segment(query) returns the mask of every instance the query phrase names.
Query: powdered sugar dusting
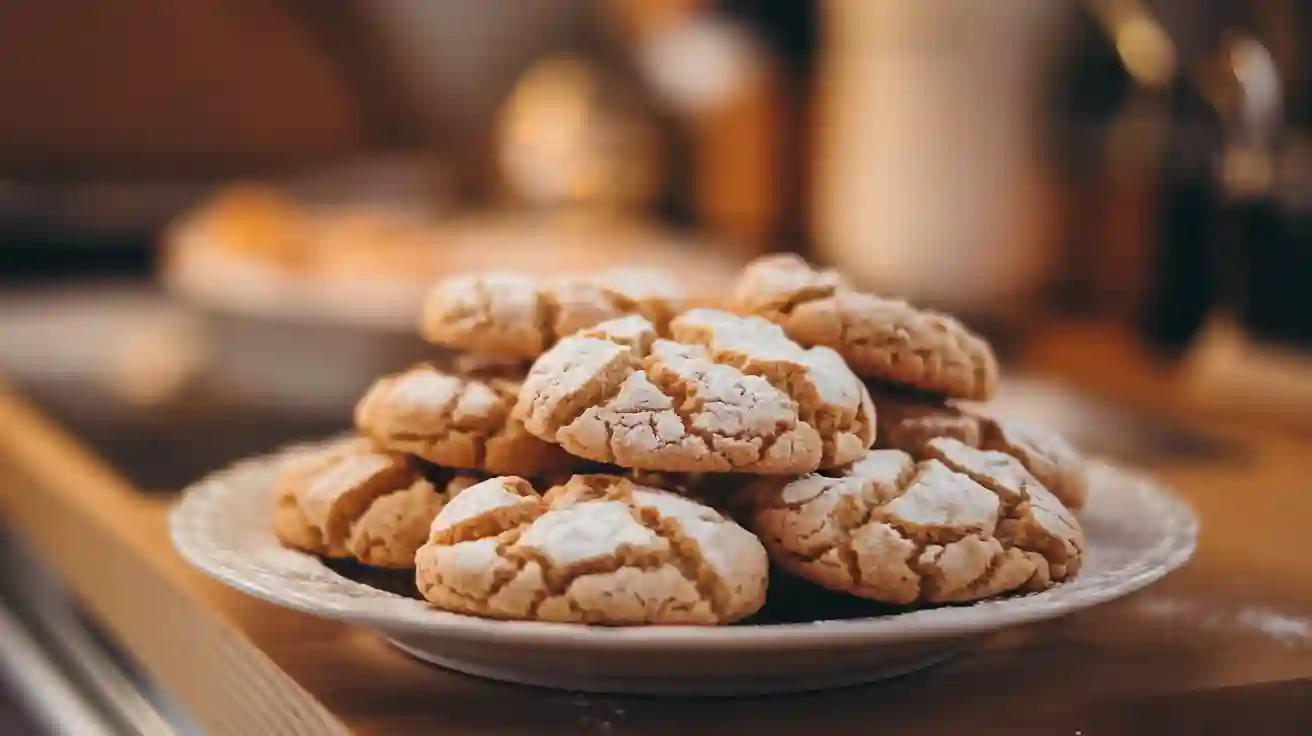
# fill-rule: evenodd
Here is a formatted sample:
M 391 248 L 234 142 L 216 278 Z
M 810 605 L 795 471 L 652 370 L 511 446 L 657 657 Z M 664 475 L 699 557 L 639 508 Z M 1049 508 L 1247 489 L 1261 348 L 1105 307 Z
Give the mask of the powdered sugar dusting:
M 1237 613 L 1236 620 L 1243 628 L 1259 631 L 1287 646 L 1303 646 L 1312 645 L 1312 620 L 1291 616 L 1265 608 L 1246 608 Z
M 1182 620 L 1206 631 L 1239 633 L 1262 636 L 1286 648 L 1312 647 L 1312 618 L 1281 611 L 1266 606 L 1250 605 L 1234 608 L 1219 607 L 1213 603 L 1179 598 L 1162 598 L 1154 597 L 1141 600 L 1136 607 L 1137 613 L 1153 618 Z

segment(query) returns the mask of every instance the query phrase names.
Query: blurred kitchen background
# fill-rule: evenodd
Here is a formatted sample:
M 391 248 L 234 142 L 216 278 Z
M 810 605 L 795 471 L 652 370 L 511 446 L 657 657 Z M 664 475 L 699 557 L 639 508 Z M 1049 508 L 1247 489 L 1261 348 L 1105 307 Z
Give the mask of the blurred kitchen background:
M 377 374 L 435 355 L 413 332 L 423 289 L 443 275 L 501 266 L 545 274 L 636 264 L 672 269 L 694 289 L 717 296 L 744 260 L 784 249 L 836 267 L 868 289 L 956 312 L 998 345 L 1008 375 L 998 409 L 1055 426 L 1089 451 L 1133 463 L 1245 463 L 1246 445 L 1218 426 L 1312 437 L 1312 3 L 1305 0 L 440 0 L 117 0 L 9 0 L 0 8 L 0 387 L 35 403 L 145 493 L 166 495 L 235 458 L 347 429 L 354 401 Z M 40 713 L 78 716 L 38 651 L 50 651 L 126 721 L 147 721 L 133 668 L 0 527 L 0 733 L 34 733 Z
M 0 7 L 0 366 L 11 382 L 149 490 L 172 490 L 219 464 L 287 440 L 345 429 L 353 401 L 374 376 L 431 354 L 410 332 L 423 287 L 445 274 L 499 266 L 560 273 L 629 262 L 670 268 L 714 291 L 740 262 L 764 251 L 796 250 L 882 293 L 957 312 L 997 341 L 1006 362 L 1025 365 L 1003 398 L 1108 453 L 1146 453 L 1154 445 L 1066 389 L 1076 375 L 1097 388 L 1123 363 L 1167 378 L 1195 407 L 1307 433 L 1312 410 L 1312 3 L 1295 0 L 972 0 L 833 2 L 718 0 L 380 0 L 322 3 L 299 0 L 126 0 L 113 3 L 11 2 Z M 1148 435 L 1184 451 L 1206 451 L 1204 440 L 1158 428 Z

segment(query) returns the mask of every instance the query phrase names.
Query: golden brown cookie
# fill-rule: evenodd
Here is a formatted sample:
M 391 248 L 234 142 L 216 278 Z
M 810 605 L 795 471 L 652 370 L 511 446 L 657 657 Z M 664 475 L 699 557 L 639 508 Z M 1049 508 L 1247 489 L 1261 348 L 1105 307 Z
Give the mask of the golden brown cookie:
M 484 380 L 448 374 L 428 366 L 417 366 L 407 371 L 377 380 L 362 399 L 355 410 L 355 423 L 360 432 L 388 451 L 411 454 L 443 467 L 475 470 L 492 474 L 519 474 L 529 476 L 572 471 L 583 463 L 560 448 L 529 433 L 511 411 L 517 399 L 520 382 L 496 378 Z
M 430 540 L 417 553 L 416 581 L 421 594 L 436 607 L 455 612 L 495 618 L 619 625 L 668 624 L 723 624 L 749 616 L 764 604 L 768 569 L 767 555 L 756 537 L 710 508 L 667 491 L 641 486 L 615 475 L 578 476 L 540 496 L 528 482 L 516 477 L 494 478 L 469 488 L 445 508 L 433 522 Z
M 293 455 L 277 480 L 275 492 L 274 532 L 284 545 L 316 553 L 325 553 L 325 549 L 319 531 L 311 525 L 301 509 L 298 498 L 300 493 L 314 475 L 347 455 L 365 454 L 372 450 L 372 444 L 366 439 L 353 437 L 327 443 L 312 450 Z
M 425 478 L 418 478 L 408 487 L 378 497 L 352 526 L 346 547 L 353 557 L 363 563 L 380 567 L 413 567 L 415 552 L 427 539 L 431 523 L 443 506 L 466 489 L 481 481 L 481 477 L 458 475 L 447 480 L 443 486 Z
M 415 465 L 400 456 L 378 452 L 357 446 L 343 449 L 329 448 L 288 468 L 279 482 L 274 518 L 275 534 L 287 546 L 330 557 L 353 558 L 366 564 L 382 567 L 413 567 L 415 550 L 426 541 L 429 525 L 444 503 L 477 480 L 462 476 L 446 479 L 437 484 L 421 475 Z
M 902 450 L 919 459 L 924 457 L 929 441 L 937 437 L 951 437 L 971 447 L 1012 455 L 1069 509 L 1083 509 L 1088 493 L 1087 463 L 1080 453 L 1056 433 L 1016 422 L 991 417 L 981 412 L 961 409 L 944 402 L 929 401 L 872 390 L 877 409 L 878 424 L 877 447 Z
M 799 473 L 851 462 L 874 440 L 874 411 L 866 389 L 835 352 L 826 348 L 803 349 L 767 320 L 696 308 L 672 320 L 669 339 L 658 339 L 655 326 L 638 316 L 612 320 L 562 340 L 535 362 L 523 385 L 515 411 L 530 432 L 584 458 L 628 468 L 677 472 Z
M 1011 455 L 977 450 L 949 438 L 936 438 L 926 446 L 928 459 L 919 462 L 900 450 L 872 450 L 859 461 L 839 471 L 814 473 L 795 480 L 761 478 L 749 488 L 749 525 L 761 538 L 773 561 L 794 574 L 834 590 L 894 604 L 971 602 L 1015 591 L 1037 591 L 1073 577 L 1079 569 L 1084 548 L 1084 535 L 1073 515 Z
M 835 272 L 816 270 L 797 256 L 772 254 L 747 265 L 733 289 L 732 302 L 736 311 L 761 316 L 782 326 L 790 337 L 806 346 L 827 346 L 839 352 L 858 375 L 951 397 L 985 400 L 995 393 L 1000 375 L 996 359 L 989 343 L 948 315 L 916 308 L 904 302 L 879 297 L 850 288 Z
M 475 276 L 460 276 L 447 279 L 432 289 L 424 304 L 421 329 L 427 341 L 469 352 L 507 358 L 534 359 L 560 339 L 577 331 L 623 315 L 638 314 L 661 326 L 685 304 L 682 290 L 666 276 L 658 272 L 617 271 L 586 277 L 564 277 L 546 280 L 509 272 L 496 272 Z

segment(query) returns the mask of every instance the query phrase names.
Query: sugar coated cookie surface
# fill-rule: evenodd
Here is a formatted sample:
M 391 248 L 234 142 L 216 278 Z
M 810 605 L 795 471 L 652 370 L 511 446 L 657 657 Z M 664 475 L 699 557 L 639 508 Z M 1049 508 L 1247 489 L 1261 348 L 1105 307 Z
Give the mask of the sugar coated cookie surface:
M 385 450 L 415 455 L 443 467 L 477 470 L 491 474 L 517 474 L 529 476 L 569 471 L 579 466 L 581 462 L 557 446 L 530 434 L 511 412 L 521 387 L 518 381 L 496 378 L 483 380 L 449 374 L 427 366 L 418 366 L 402 373 L 378 379 L 356 407 L 355 418 L 358 430 Z
M 445 503 L 477 480 L 466 476 L 426 479 L 404 457 L 380 452 L 358 443 L 350 446 L 329 447 L 294 464 L 281 477 L 276 495 L 274 515 L 274 531 L 283 545 L 330 557 L 350 558 L 379 567 L 413 567 L 415 551 L 425 542 L 431 522 Z
M 277 479 L 275 491 L 274 530 L 277 537 L 284 545 L 316 553 L 326 553 L 320 531 L 311 524 L 300 507 L 299 496 L 314 476 L 344 457 L 372 452 L 372 444 L 367 440 L 360 438 L 348 438 L 327 443 L 292 457 Z
M 455 612 L 497 618 L 619 625 L 728 623 L 755 613 L 765 601 L 768 565 L 765 549 L 752 534 L 705 505 L 663 490 L 642 486 L 617 476 L 581 474 L 541 495 L 526 481 L 517 477 L 494 478 L 469 488 L 445 507 L 433 522 L 429 541 L 417 553 L 416 581 L 421 594 L 436 607 Z
M 1036 592 L 1077 574 L 1085 546 L 1083 533 L 1075 517 L 1011 455 L 974 449 L 952 438 L 931 439 L 921 462 L 898 450 L 873 450 L 843 470 L 810 474 L 794 480 L 763 478 L 747 489 L 746 517 L 776 563 L 795 574 L 829 588 L 880 601 L 898 604 L 969 602 L 1012 592 Z
M 435 286 L 425 300 L 421 324 L 422 333 L 430 342 L 474 353 L 522 359 L 535 358 L 565 336 L 607 320 L 635 313 L 661 326 L 684 306 L 685 298 L 677 283 L 661 272 L 628 269 L 582 277 L 543 279 L 507 271 L 449 278 Z
M 998 364 L 989 343 L 950 316 L 916 308 L 902 301 L 886 299 L 852 289 L 833 271 L 816 270 L 795 255 L 773 255 L 760 258 L 745 268 L 733 289 L 731 301 L 736 311 L 762 316 L 782 326 L 789 336 L 803 345 L 829 347 L 837 351 L 859 375 L 946 396 L 982 400 L 995 394 L 999 378 Z
M 1057 433 L 1023 423 L 995 418 L 979 411 L 961 409 L 942 402 L 931 402 L 874 391 L 872 395 L 877 405 L 878 426 L 877 447 L 902 450 L 918 458 L 924 457 L 929 442 L 936 437 L 949 437 L 975 448 L 1008 454 L 1016 458 L 1041 483 L 1069 508 L 1075 510 L 1083 509 L 1088 493 L 1088 467 L 1085 458 Z
M 859 457 L 874 440 L 874 410 L 867 391 L 837 353 L 826 348 L 803 349 L 769 321 L 697 308 L 671 320 L 668 339 L 659 338 L 655 325 L 638 316 L 609 321 L 565 338 L 535 362 L 524 382 L 515 411 L 532 434 L 560 445 L 574 455 L 627 468 L 680 472 L 800 473 L 847 463 Z

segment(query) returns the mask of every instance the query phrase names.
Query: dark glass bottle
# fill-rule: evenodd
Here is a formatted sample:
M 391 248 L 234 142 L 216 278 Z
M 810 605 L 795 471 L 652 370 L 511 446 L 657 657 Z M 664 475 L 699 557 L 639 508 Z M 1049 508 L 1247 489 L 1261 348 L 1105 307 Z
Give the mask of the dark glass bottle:
M 1184 349 L 1202 325 L 1218 297 L 1214 239 L 1219 220 L 1218 204 L 1220 199 L 1216 169 L 1222 138 L 1219 122 L 1214 112 L 1186 81 L 1180 80 L 1169 89 L 1171 116 L 1156 205 L 1155 243 L 1139 327 L 1150 344 L 1168 353 Z
M 1223 267 L 1224 300 L 1250 335 L 1261 341 L 1312 347 L 1312 165 L 1312 144 L 1291 132 L 1260 166 L 1269 166 L 1270 180 L 1251 187 L 1232 176 L 1224 188 L 1223 210 L 1225 223 L 1219 245 L 1219 261 Z

